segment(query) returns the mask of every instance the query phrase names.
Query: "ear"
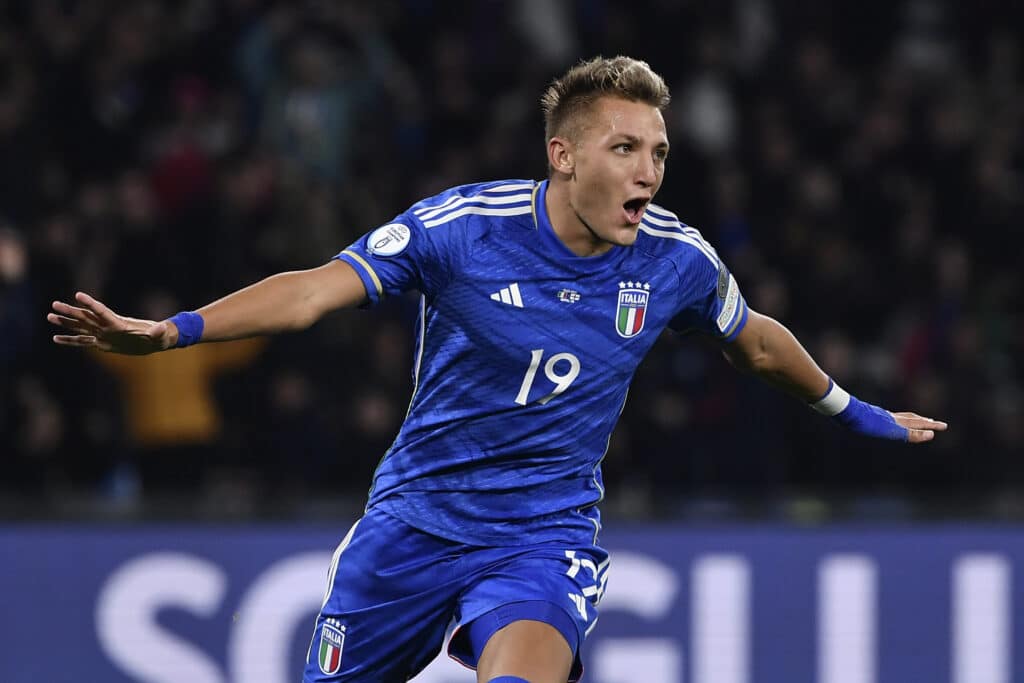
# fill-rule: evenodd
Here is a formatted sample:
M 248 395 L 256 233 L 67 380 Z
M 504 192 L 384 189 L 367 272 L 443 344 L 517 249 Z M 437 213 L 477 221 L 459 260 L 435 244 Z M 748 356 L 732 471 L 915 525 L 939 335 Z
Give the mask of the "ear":
M 547 150 L 549 165 L 553 171 L 567 175 L 573 175 L 575 168 L 574 146 L 567 139 L 560 137 L 552 137 L 548 142 Z

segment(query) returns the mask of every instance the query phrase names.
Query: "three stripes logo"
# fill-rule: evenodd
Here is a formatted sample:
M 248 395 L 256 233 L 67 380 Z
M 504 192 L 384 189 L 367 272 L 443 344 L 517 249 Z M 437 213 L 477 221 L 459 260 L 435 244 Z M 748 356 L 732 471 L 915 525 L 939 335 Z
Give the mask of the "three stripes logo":
M 524 308 L 523 302 L 519 288 L 518 283 L 513 283 L 507 287 L 504 287 L 497 292 L 490 295 L 490 299 L 505 304 L 511 305 L 517 308 Z
M 321 632 L 318 654 L 319 669 L 326 675 L 336 674 L 340 669 L 343 648 L 345 637 L 346 626 L 341 624 L 337 619 L 328 618 L 324 623 Z

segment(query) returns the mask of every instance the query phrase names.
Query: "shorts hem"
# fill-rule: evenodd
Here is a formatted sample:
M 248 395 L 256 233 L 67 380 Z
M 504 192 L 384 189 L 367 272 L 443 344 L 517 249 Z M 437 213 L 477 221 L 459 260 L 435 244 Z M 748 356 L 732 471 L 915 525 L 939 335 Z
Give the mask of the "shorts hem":
M 463 666 L 472 670 L 476 669 L 479 656 L 487 642 L 497 631 L 514 622 L 526 620 L 546 623 L 559 631 L 572 651 L 573 659 L 569 682 L 574 683 L 582 677 L 582 665 L 579 652 L 584 637 L 573 616 L 560 606 L 547 600 L 523 600 L 504 604 L 476 616 L 459 625 L 454 631 L 447 649 L 448 656 Z

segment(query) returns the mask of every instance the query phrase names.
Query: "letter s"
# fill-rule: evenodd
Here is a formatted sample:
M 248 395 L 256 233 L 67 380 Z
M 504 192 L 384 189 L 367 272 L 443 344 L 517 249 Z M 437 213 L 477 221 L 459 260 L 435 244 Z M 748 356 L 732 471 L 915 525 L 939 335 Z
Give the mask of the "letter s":
M 238 619 L 230 636 L 228 652 L 232 680 L 241 683 L 260 681 L 267 683 L 287 682 L 294 679 L 293 663 L 289 659 L 288 648 L 298 628 L 312 632 L 314 625 L 313 615 L 319 611 L 323 602 L 323 582 L 332 559 L 330 552 L 310 552 L 288 557 L 276 563 L 257 578 L 244 597 L 238 609 Z
M 96 626 L 99 642 L 106 655 L 127 674 L 144 683 L 174 683 L 180 681 L 195 683 L 224 683 L 224 678 L 216 663 L 200 650 L 178 636 L 160 629 L 156 621 L 157 612 L 163 607 L 170 606 L 186 609 L 202 617 L 211 616 L 219 606 L 225 594 L 228 579 L 217 565 L 188 554 L 176 553 L 151 553 L 130 561 L 118 568 L 108 579 L 100 591 L 96 608 Z

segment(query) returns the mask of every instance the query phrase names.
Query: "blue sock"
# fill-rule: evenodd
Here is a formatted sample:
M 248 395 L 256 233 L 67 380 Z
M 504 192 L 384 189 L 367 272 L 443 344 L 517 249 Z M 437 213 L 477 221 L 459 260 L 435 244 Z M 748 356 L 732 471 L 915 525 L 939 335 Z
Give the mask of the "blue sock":
M 525 679 L 515 676 L 500 676 L 492 679 L 487 683 L 531 683 Z

